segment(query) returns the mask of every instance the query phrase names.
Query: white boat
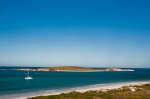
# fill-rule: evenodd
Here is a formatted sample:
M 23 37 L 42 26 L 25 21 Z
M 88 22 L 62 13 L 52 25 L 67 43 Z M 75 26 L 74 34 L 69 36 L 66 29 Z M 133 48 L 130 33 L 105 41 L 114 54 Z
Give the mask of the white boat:
M 24 78 L 27 80 L 31 80 L 34 79 L 30 76 L 29 75 L 29 68 L 28 70 L 27 77 Z

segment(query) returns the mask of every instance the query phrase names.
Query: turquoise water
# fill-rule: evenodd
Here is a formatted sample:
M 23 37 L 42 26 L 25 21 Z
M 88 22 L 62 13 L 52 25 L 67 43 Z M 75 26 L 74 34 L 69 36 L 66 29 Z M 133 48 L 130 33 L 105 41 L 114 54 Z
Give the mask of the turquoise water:
M 150 69 L 135 69 L 135 72 L 30 72 L 30 74 L 34 79 L 29 81 L 24 79 L 26 75 L 26 72 L 18 71 L 14 69 L 12 70 L 13 69 L 7 70 L 9 69 L 2 70 L 1 68 L 0 73 L 0 95 L 5 95 L 17 93 L 21 93 L 38 91 L 43 90 L 54 90 L 65 89 L 70 88 L 79 87 L 97 84 L 114 83 L 119 82 L 138 81 L 146 81 L 146 80 L 150 81 Z

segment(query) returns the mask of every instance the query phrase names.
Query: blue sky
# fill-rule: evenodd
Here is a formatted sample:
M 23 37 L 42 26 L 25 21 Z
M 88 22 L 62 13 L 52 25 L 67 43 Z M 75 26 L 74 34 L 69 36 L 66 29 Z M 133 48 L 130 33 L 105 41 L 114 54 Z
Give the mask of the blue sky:
M 12 0 L 1 0 L 0 3 L 0 65 L 27 65 L 41 66 L 66 65 L 93 66 L 104 67 L 143 67 L 150 67 L 150 61 L 149 63 L 150 55 L 150 5 L 149 7 L 150 1 L 148 0 Z

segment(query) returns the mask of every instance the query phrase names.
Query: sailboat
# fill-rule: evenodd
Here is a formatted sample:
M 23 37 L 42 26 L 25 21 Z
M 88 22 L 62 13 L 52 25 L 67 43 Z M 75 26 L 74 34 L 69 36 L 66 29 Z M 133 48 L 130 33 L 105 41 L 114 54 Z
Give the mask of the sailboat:
M 24 78 L 27 80 L 31 80 L 34 79 L 30 76 L 29 75 L 29 68 L 28 70 L 27 77 Z

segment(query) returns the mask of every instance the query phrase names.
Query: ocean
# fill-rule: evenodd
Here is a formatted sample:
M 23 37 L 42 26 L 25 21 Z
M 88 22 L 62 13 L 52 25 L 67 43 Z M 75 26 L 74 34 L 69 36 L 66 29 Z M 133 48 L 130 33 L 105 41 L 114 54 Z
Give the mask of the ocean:
M 12 68 L 0 67 L 0 99 L 14 97 L 18 97 L 17 95 L 23 96 L 21 95 L 26 95 L 33 94 L 31 95 L 39 94 L 45 92 L 56 92 L 61 90 L 65 90 L 73 88 L 88 86 L 99 84 L 117 83 L 129 82 L 138 81 L 150 81 L 150 69 L 146 69 L 142 68 L 138 69 L 133 69 L 136 71 L 132 72 L 35 72 L 37 71 L 30 72 L 30 76 L 34 77 L 33 78 L 33 80 L 25 80 L 25 77 L 27 72 L 22 71 L 18 71 L 16 70 L 17 68 L 16 67 Z

